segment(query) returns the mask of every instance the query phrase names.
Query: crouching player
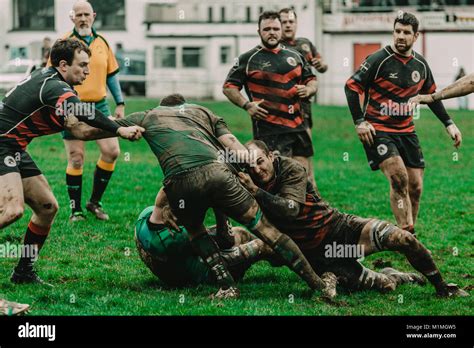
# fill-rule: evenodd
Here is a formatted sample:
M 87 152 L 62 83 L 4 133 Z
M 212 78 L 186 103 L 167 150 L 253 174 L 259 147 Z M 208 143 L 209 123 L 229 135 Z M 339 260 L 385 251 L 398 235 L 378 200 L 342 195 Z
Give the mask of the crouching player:
M 414 268 L 425 276 L 435 288 L 439 297 L 463 296 L 470 295 L 455 284 L 446 284 L 430 253 L 422 243 L 412 234 L 387 222 L 376 219 L 368 219 L 342 213 L 331 207 L 320 198 L 308 181 L 306 173 L 303 167 L 290 158 L 275 156 L 262 141 L 255 140 L 245 144 L 256 160 L 255 166 L 250 167 L 250 174 L 239 173 L 241 182 L 256 199 L 263 212 L 274 225 L 283 233 L 287 234 L 298 246 L 311 264 L 317 274 L 328 271 L 334 272 L 343 286 L 355 289 L 377 289 L 384 292 L 394 290 L 398 284 L 409 282 L 423 283 L 420 275 L 403 273 L 392 269 L 384 269 L 382 273 L 375 272 L 362 266 L 357 260 L 360 257 L 383 251 L 397 251 L 403 254 Z M 329 249 L 339 246 L 356 246 L 362 255 L 339 255 Z

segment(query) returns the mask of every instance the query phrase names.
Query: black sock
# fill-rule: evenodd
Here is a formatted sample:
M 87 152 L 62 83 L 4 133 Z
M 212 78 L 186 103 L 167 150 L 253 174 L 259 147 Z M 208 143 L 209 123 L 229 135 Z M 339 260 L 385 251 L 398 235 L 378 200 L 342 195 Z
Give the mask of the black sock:
M 209 267 L 216 279 L 218 286 L 224 288 L 228 288 L 235 285 L 235 283 L 233 278 L 226 266 L 223 259 L 219 253 L 218 247 L 214 240 L 206 233 L 203 234 L 192 239 L 191 243 L 194 249 L 202 259 Z
M 113 171 L 104 170 L 97 165 L 94 174 L 94 178 L 93 189 L 90 201 L 94 203 L 96 203 L 100 202 L 109 182 L 110 179 L 113 173 Z
M 437 271 L 437 272 L 428 276 L 426 276 L 427 278 L 433 286 L 437 289 L 445 285 L 445 283 L 439 271 Z
M 32 229 L 36 230 L 40 228 L 42 233 L 48 233 L 50 228 L 43 228 L 35 225 L 31 223 L 28 225 L 24 240 L 24 245 L 20 259 L 17 268 L 23 270 L 31 270 L 35 261 L 38 256 L 38 254 L 47 238 L 48 234 L 41 235 L 33 232 Z M 36 248 L 35 252 L 32 251 Z
M 82 187 L 82 175 L 71 175 L 66 172 L 66 182 L 69 196 L 70 200 L 70 206 L 73 213 L 75 212 L 82 211 L 81 205 Z

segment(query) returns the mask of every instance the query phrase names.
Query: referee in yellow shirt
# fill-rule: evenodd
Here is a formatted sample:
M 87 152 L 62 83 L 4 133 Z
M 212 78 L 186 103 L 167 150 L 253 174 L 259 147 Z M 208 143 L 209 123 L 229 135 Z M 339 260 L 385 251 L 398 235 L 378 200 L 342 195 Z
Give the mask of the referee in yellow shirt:
M 68 33 L 64 37 L 75 37 L 88 45 L 92 53 L 89 66 L 90 73 L 82 85 L 75 87 L 81 101 L 94 103 L 95 108 L 107 116 L 111 115 L 106 98 L 106 85 L 115 99 L 116 105 L 114 117 L 123 118 L 125 110 L 125 106 L 117 74 L 119 67 L 113 52 L 104 38 L 96 32 L 93 26 L 96 15 L 90 3 L 86 1 L 78 1 L 74 4 L 70 17 L 75 26 L 72 32 Z M 103 210 L 101 200 L 114 170 L 116 160 L 120 153 L 118 138 L 96 140 L 101 154 L 95 169 L 92 194 L 85 208 L 101 220 L 108 220 L 109 216 Z M 68 158 L 68 164 L 66 172 L 66 179 L 72 212 L 70 218 L 72 222 L 86 219 L 81 204 L 83 167 L 84 161 L 84 142 L 76 139 L 69 132 L 64 132 L 63 136 Z

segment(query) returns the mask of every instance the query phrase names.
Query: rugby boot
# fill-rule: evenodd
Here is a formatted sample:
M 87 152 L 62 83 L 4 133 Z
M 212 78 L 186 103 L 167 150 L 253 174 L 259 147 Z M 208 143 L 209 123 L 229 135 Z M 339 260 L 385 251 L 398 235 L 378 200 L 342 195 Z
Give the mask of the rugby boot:
M 86 209 L 90 212 L 95 215 L 97 219 L 105 221 L 109 220 L 109 217 L 107 213 L 103 210 L 101 202 L 95 202 L 89 201 L 86 205 Z

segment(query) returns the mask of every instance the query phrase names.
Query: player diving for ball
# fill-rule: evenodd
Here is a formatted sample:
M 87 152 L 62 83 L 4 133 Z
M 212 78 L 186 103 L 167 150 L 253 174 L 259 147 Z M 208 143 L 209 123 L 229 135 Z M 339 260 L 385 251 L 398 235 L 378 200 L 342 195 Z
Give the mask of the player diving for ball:
M 384 269 L 381 273 L 375 272 L 361 265 L 356 259 L 383 251 L 397 251 L 404 255 L 412 266 L 426 277 L 435 288 L 439 297 L 464 296 L 470 295 L 455 284 L 446 284 L 429 251 L 413 234 L 382 220 L 364 218 L 342 213 L 328 205 L 314 190 L 308 179 L 304 168 L 291 158 L 275 156 L 262 141 L 254 140 L 246 144 L 256 162 L 249 170 L 250 174 L 239 173 L 240 181 L 256 199 L 263 212 L 274 225 L 283 233 L 289 236 L 300 248 L 317 273 L 334 272 L 342 286 L 354 289 L 376 289 L 384 292 L 394 290 L 397 285 L 408 282 L 424 283 L 424 279 L 415 273 L 403 273 L 390 268 Z M 342 256 L 335 252 L 339 245 L 347 250 L 346 246 L 354 247 L 350 250 L 361 250 L 361 255 L 354 253 Z

